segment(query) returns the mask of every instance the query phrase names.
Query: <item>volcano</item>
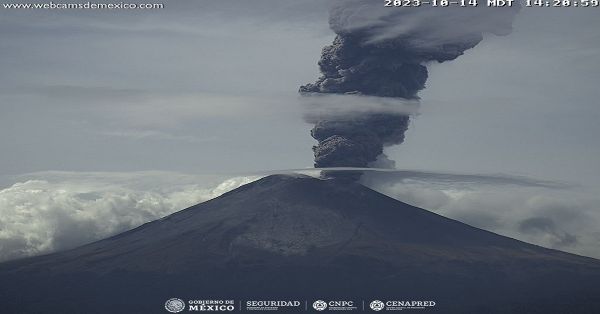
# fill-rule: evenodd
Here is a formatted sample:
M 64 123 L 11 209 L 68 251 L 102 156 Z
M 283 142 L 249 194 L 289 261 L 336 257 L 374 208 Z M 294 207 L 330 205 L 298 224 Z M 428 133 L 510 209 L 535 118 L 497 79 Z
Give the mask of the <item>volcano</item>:
M 182 299 L 291 300 L 344 299 L 365 300 L 433 300 L 435 305 L 424 312 L 455 313 L 600 313 L 600 261 L 537 246 L 482 230 L 393 199 L 350 180 L 334 179 L 325 180 L 304 176 L 273 175 L 243 186 L 213 199 L 115 236 L 67 251 L 0 264 L 0 304 L 2 313 L 165 313 L 164 302 L 174 296 Z

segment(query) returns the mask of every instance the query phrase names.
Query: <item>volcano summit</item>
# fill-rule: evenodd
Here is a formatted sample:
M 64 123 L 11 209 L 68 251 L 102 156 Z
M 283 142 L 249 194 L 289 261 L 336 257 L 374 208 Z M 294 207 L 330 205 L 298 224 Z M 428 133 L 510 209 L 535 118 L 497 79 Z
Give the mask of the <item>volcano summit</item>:
M 216 198 L 110 238 L 67 251 L 0 264 L 0 303 L 4 313 L 164 313 L 164 302 L 174 296 L 184 299 L 205 299 L 268 300 L 341 298 L 371 300 L 433 300 L 436 304 L 432 311 L 442 313 L 600 313 L 600 261 L 529 244 L 482 230 L 398 201 L 351 181 L 334 179 L 325 180 L 304 176 L 273 175 L 243 186 Z

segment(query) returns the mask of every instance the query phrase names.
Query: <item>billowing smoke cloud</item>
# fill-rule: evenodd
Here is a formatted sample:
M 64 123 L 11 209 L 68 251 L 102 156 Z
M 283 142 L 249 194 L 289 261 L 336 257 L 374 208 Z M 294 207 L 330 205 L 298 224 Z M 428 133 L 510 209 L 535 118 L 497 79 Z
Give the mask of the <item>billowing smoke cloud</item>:
M 319 65 L 322 76 L 314 83 L 300 87 L 300 93 L 304 95 L 314 95 L 314 93 L 363 95 L 418 100 L 418 92 L 425 88 L 428 76 L 427 63 L 435 61 L 442 62 L 455 59 L 482 41 L 484 34 L 489 33 L 503 35 L 510 33 L 513 19 L 519 7 L 492 8 L 488 7 L 454 7 L 446 8 L 426 6 L 411 8 L 384 7 L 383 2 L 368 0 L 345 0 L 336 2 L 330 12 L 330 27 L 337 35 L 332 44 L 323 49 Z M 315 167 L 365 167 L 377 160 L 386 146 L 402 143 L 409 124 L 409 115 L 404 113 L 383 112 L 372 112 L 307 121 L 314 124 L 311 134 L 319 143 L 314 147 Z

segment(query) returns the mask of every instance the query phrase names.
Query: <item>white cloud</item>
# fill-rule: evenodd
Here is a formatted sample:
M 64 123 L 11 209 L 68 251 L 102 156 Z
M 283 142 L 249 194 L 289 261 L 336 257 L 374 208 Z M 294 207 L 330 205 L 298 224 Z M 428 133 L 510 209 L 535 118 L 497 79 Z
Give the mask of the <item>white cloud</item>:
M 313 93 L 298 98 L 305 111 L 305 119 L 310 122 L 317 121 L 324 118 L 340 117 L 365 114 L 368 113 L 388 113 L 414 115 L 418 114 L 419 106 L 419 102 L 415 100 L 410 100 L 398 98 L 382 97 L 354 94 L 325 94 Z
M 403 173 L 395 178 L 365 178 L 366 184 L 373 189 L 412 205 L 427 209 L 444 216 L 464 222 L 473 226 L 531 243 L 582 255 L 600 258 L 600 232 L 598 228 L 600 224 L 600 199 L 591 192 L 580 187 L 516 177 L 496 176 L 478 176 L 424 173 L 420 177 L 416 171 L 409 176 Z M 392 172 L 387 176 L 395 176 Z
M 164 172 L 114 173 L 77 173 L 47 172 L 23 176 L 24 181 L 15 184 L 0 191 L 0 261 L 50 252 L 73 247 L 107 237 L 122 232 L 190 206 L 218 196 L 258 178 L 254 176 L 224 179 L 213 176 L 195 176 Z

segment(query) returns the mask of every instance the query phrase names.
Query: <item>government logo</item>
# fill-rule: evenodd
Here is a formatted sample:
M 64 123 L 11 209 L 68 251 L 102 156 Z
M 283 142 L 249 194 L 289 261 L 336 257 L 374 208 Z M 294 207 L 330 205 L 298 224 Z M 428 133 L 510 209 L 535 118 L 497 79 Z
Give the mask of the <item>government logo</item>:
M 165 304 L 165 308 L 168 312 L 173 313 L 177 313 L 182 312 L 185 308 L 185 302 L 182 300 L 178 298 L 172 298 L 168 300 L 167 300 Z
M 325 301 L 321 300 L 318 300 L 313 303 L 313 308 L 318 311 L 322 311 L 326 309 L 327 307 L 327 303 Z
M 378 300 L 375 300 L 370 303 L 370 308 L 375 311 L 380 311 L 384 309 L 385 307 L 384 303 L 382 301 Z

